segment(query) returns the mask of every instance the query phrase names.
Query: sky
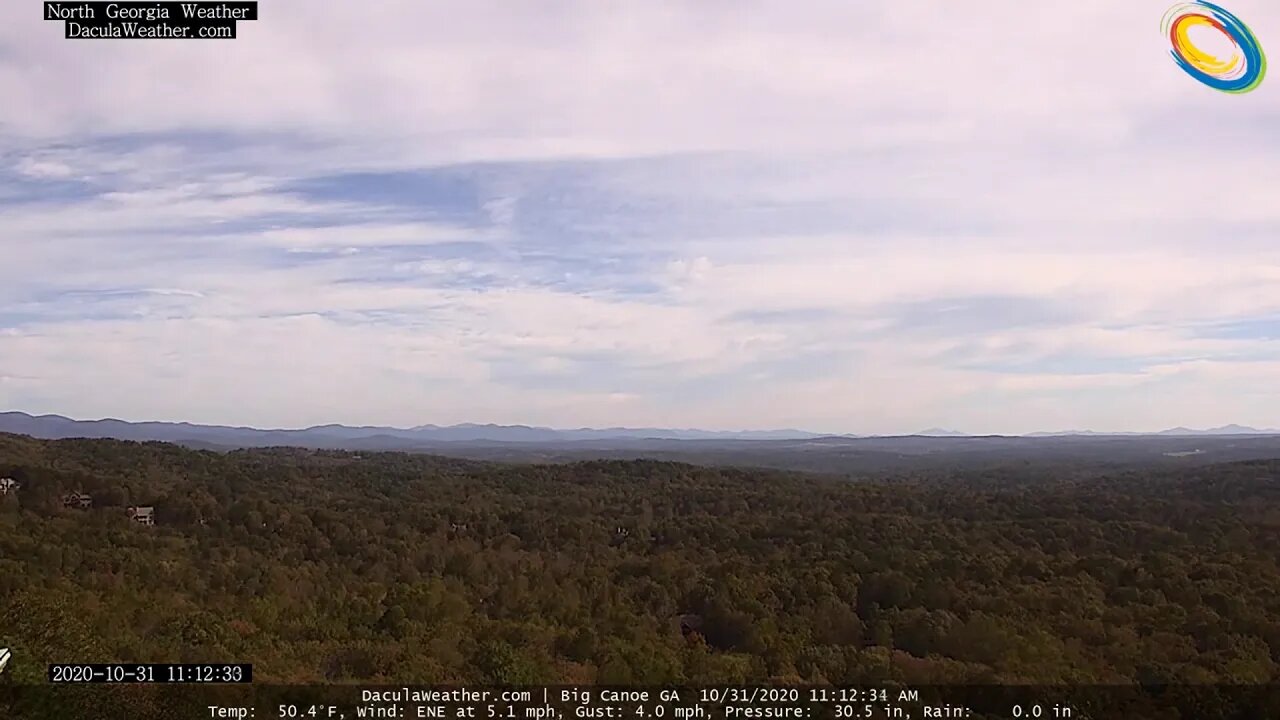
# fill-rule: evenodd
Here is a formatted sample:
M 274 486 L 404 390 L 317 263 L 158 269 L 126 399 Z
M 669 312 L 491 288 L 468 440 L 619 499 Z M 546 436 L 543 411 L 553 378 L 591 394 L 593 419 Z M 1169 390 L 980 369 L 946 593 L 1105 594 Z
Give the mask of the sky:
M 436 2 L 425 0 L 268 0 L 232 41 L 70 41 L 34 0 L 0 2 L 0 411 L 283 427 L 323 424 L 514 423 L 563 427 L 653 426 L 891 434 L 943 427 L 979 434 L 1280 424 L 1280 79 L 1238 97 L 1200 86 L 1175 66 L 1158 26 L 1170 0 L 1107 2 L 772 0 L 581 0 Z M 1262 0 L 1229 0 L 1265 47 L 1280 48 L 1280 5 Z

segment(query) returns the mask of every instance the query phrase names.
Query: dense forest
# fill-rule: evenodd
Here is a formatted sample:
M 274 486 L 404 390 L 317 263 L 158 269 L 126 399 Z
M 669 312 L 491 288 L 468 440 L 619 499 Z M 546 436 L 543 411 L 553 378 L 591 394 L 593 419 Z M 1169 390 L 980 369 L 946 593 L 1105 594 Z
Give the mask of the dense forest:
M 570 683 L 855 682 L 1275 682 L 1280 655 L 1280 460 L 1105 474 L 1035 468 L 832 479 L 779 471 L 700 467 L 656 461 L 590 461 L 564 465 L 502 465 L 409 454 L 273 449 L 215 453 L 162 444 L 91 440 L 42 441 L 0 434 L 0 475 L 18 483 L 0 499 L 0 645 L 15 649 L 10 682 L 42 682 L 48 661 L 251 661 L 260 682 Z M 127 506 L 154 506 L 154 527 L 131 521 Z M 73 491 L 91 496 L 90 508 L 64 507 Z

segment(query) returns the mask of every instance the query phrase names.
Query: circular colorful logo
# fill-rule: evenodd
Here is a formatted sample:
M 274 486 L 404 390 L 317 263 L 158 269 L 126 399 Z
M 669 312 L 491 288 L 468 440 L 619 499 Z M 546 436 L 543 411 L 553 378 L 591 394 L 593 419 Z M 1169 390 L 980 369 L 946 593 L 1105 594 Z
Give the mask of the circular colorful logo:
M 1266 59 L 1260 44 L 1249 28 L 1235 16 L 1221 7 L 1203 0 L 1176 4 L 1167 12 L 1162 22 L 1162 31 L 1172 43 L 1171 55 L 1175 61 L 1187 74 L 1213 89 L 1228 93 L 1241 94 L 1256 90 L 1266 75 Z M 1223 57 L 1197 46 L 1190 36 L 1193 30 L 1202 40 L 1206 31 L 1220 33 L 1233 48 L 1230 54 Z

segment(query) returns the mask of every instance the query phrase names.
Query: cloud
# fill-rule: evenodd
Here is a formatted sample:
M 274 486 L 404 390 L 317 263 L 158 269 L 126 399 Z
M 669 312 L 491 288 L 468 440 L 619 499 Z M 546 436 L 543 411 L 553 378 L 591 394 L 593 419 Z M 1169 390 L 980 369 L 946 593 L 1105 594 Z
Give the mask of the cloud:
M 462 8 L 393 0 L 371 9 L 335 0 L 276 0 L 231 43 L 69 42 L 28 8 L 0 6 L 0 406 L 34 411 L 251 424 L 521 422 L 561 425 L 794 426 L 838 432 L 907 432 L 938 425 L 978 432 L 1279 423 L 1273 380 L 1280 356 L 1274 320 L 1280 313 L 1280 164 L 1273 130 L 1280 106 L 1269 86 L 1236 98 L 1198 87 L 1172 64 L 1155 27 L 1164 5 L 1084 0 L 1069 7 L 983 2 L 948 12 L 922 0 L 868 6 L 830 0 L 608 4 L 560 0 L 535 9 L 486 0 Z M 1280 37 L 1280 11 L 1258 0 L 1233 5 L 1261 38 Z
M 43 161 L 33 158 L 24 158 L 15 168 L 18 173 L 31 178 L 42 179 L 64 179 L 73 176 L 73 168 L 59 162 Z

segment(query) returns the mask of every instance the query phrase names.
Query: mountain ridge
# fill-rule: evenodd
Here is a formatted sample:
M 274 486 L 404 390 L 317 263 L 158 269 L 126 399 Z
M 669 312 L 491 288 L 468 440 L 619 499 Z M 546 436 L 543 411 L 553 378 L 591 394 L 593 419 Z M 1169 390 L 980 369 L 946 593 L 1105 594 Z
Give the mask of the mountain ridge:
M 383 437 L 420 441 L 453 442 L 549 442 L 581 440 L 636 439 L 695 440 L 703 439 L 722 440 L 815 439 L 834 435 L 790 429 L 770 430 L 716 431 L 692 429 L 646 428 L 589 428 L 561 429 L 523 425 L 508 425 L 468 423 L 444 426 L 428 424 L 404 428 L 385 426 L 350 426 L 334 423 L 297 428 L 258 428 L 247 426 L 210 425 L 181 422 L 147 421 L 133 422 L 110 418 L 79 420 L 56 414 L 34 415 L 23 412 L 0 412 L 0 432 L 9 432 L 47 439 L 81 437 L 135 440 L 230 442 L 249 440 L 300 440 L 308 437 L 351 440 Z
M 545 443 L 581 441 L 690 440 L 832 440 L 865 437 L 920 437 L 964 439 L 982 436 L 937 427 L 907 435 L 860 436 L 851 434 L 819 433 L 793 429 L 722 431 L 681 428 L 628 428 L 624 427 L 556 429 L 548 427 L 468 423 L 446 426 L 427 424 L 404 428 L 365 425 L 351 426 L 333 423 L 299 428 L 265 428 L 156 421 L 131 422 L 113 418 L 78 420 L 56 414 L 36 415 L 16 411 L 0 413 L 0 431 L 48 439 L 80 437 L 144 441 L 199 442 L 228 445 L 305 444 L 382 439 L 422 442 Z M 1200 430 L 1180 426 L 1157 432 L 1108 432 L 1085 430 L 1029 433 L 1004 437 L 1050 438 L 1055 437 L 1202 437 L 1280 435 L 1280 431 L 1232 424 Z

